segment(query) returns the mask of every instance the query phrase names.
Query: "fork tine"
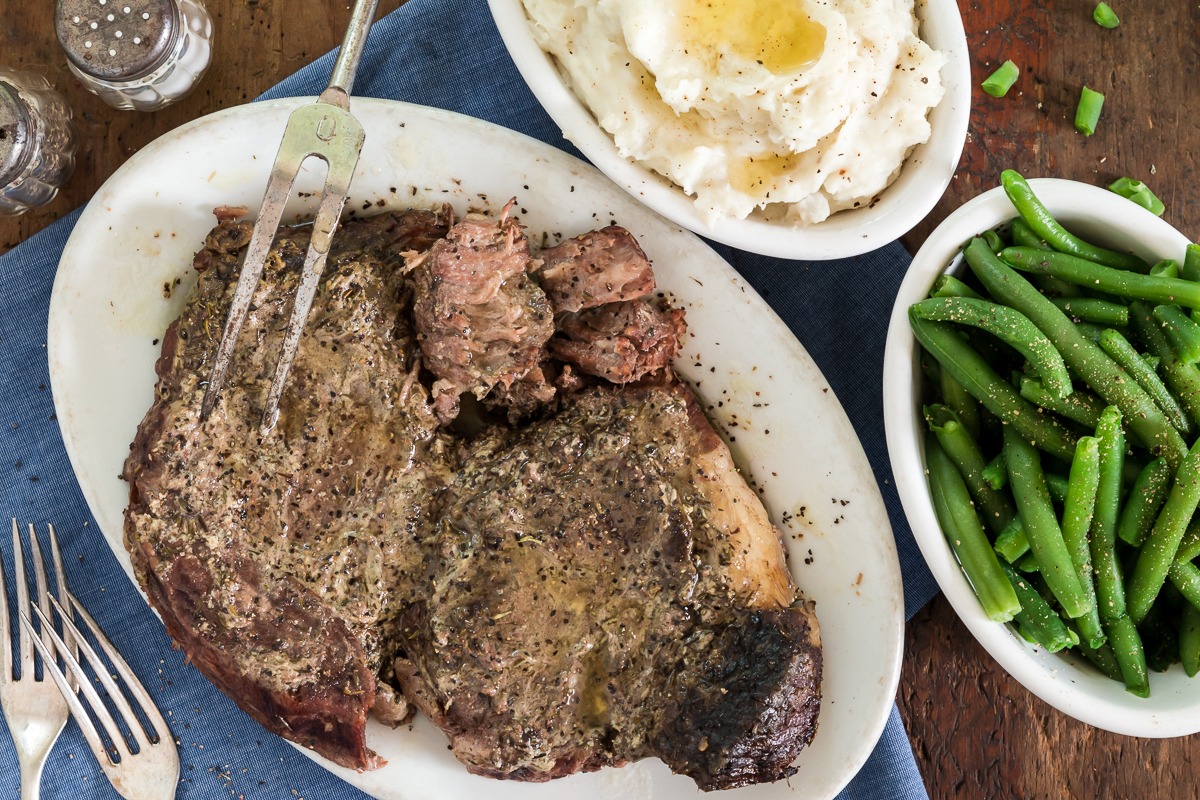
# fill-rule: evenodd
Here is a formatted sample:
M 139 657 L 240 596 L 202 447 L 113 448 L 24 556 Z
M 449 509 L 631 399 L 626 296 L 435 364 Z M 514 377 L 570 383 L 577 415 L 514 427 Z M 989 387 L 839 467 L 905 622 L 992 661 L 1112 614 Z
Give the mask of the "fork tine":
M 284 205 L 297 176 L 299 163 L 292 168 L 291 159 L 281 152 L 272 170 L 239 277 L 213 367 L 202 403 L 201 418 L 207 418 L 215 406 L 227 374 L 242 326 L 263 271 L 268 253 L 284 211 Z
M 115 747 L 120 746 L 123 751 L 122 755 L 133 755 L 131 750 L 118 725 L 83 671 L 79 661 L 68 653 L 65 643 L 54 630 L 50 619 L 36 606 L 30 607 L 38 617 L 43 629 L 49 631 L 53 647 L 57 650 L 68 670 L 75 676 L 79 691 L 83 693 L 97 718 L 108 734 Z M 74 694 L 67 684 L 66 678 L 55 662 L 52 650 L 39 641 L 34 644 L 42 655 L 47 669 L 53 669 L 53 678 L 64 693 Z M 98 660 L 82 637 L 77 635 L 76 640 L 80 647 L 80 652 L 89 662 L 97 676 L 108 691 L 114 694 L 114 701 L 119 692 L 114 693 L 105 682 L 107 675 L 104 664 Z M 32 630 L 32 622 L 22 612 L 22 623 Z M 77 722 L 83 727 L 80 715 L 76 715 Z M 109 753 L 109 762 L 114 763 Z
M 36 647 L 42 655 L 48 673 L 57 685 L 90 748 L 102 765 L 106 762 L 113 765 L 112 756 L 105 747 L 96 728 L 76 694 L 68 685 L 65 675 L 56 663 L 50 651 L 36 635 L 32 623 L 22 609 L 19 614 L 22 627 L 27 630 Z M 64 656 L 64 661 L 76 676 L 77 683 L 88 697 L 90 703 L 107 714 L 95 693 L 88 683 L 77 662 L 69 656 Z M 43 625 L 50 628 L 48 620 L 43 619 Z M 41 614 L 40 609 L 33 607 L 34 612 Z
M 23 553 L 18 524 L 14 518 L 13 523 L 13 535 L 14 567 L 17 596 L 17 607 L 18 613 L 23 613 L 30 606 L 27 575 L 25 569 Z M 34 676 L 34 670 L 33 649 L 23 629 L 18 628 L 18 646 L 22 679 L 33 680 Z
M 299 285 L 293 301 L 293 308 L 283 342 L 281 353 L 264 408 L 261 429 L 265 434 L 274 427 L 278 417 L 278 405 L 305 326 L 326 260 L 333 235 L 337 229 L 346 199 L 355 164 L 341 163 L 343 167 L 348 166 L 348 170 L 340 171 L 331 166 L 326 178 L 325 191 L 317 213 Z
M 95 652 L 75 626 L 67 621 L 64 608 L 52 599 L 54 606 L 63 617 L 65 630 L 69 630 L 75 638 L 82 655 L 96 670 L 97 676 L 125 718 L 139 746 L 144 749 L 158 742 L 162 731 L 146 731 L 122 692 L 118 688 L 106 669 L 99 669 L 97 665 L 103 666 Z M 165 723 L 155 719 L 158 712 L 145 689 L 100 627 L 74 596 L 68 592 L 69 603 L 83 622 L 92 632 L 100 646 L 108 656 L 113 666 L 154 726 L 166 729 Z
M 115 668 L 137 700 L 147 718 L 155 729 L 151 741 L 156 743 L 161 738 L 170 739 L 170 729 L 160 711 L 144 686 L 99 625 L 73 594 L 68 591 L 68 597 L 75 611 L 93 633 Z
M 0 560 L 0 634 L 3 640 L 0 644 L 0 669 L 4 670 L 0 677 L 0 684 L 5 684 L 13 681 L 13 654 L 12 650 L 10 621 L 5 571 L 2 560 Z M 15 531 L 17 523 L 15 517 L 12 521 Z
M 68 594 L 68 586 L 66 580 L 64 567 L 54 525 L 48 523 L 52 560 L 59 597 L 60 604 L 68 606 L 65 616 L 67 620 L 73 621 L 67 598 Z M 67 643 L 69 651 L 78 659 L 78 653 L 75 643 L 75 638 L 68 629 L 64 628 L 63 640 Z M 68 682 L 73 684 L 73 674 L 68 677 Z
M 40 545 L 34 526 L 31 522 L 28 527 L 30 543 L 29 558 L 33 569 L 37 594 L 36 603 L 46 617 L 50 616 L 48 581 Z M 51 641 L 43 628 L 42 635 L 42 642 L 50 648 Z

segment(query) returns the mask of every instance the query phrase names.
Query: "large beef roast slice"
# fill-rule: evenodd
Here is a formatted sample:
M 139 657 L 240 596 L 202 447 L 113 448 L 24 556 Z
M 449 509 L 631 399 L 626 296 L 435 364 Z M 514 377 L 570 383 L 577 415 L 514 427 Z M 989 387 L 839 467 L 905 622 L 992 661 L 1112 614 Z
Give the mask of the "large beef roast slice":
M 409 715 L 405 703 L 391 687 L 391 653 L 400 615 L 426 581 L 420 538 L 430 504 L 451 465 L 448 441 L 439 434 L 426 389 L 417 381 L 418 351 L 404 298 L 403 251 L 429 248 L 449 227 L 444 214 L 410 212 L 345 223 L 339 231 L 281 403 L 279 424 L 266 438 L 257 429 L 308 240 L 307 228 L 283 232 L 272 249 L 219 404 L 207 421 L 198 419 L 200 402 L 249 234 L 250 224 L 226 219 L 212 232 L 194 262 L 200 276 L 195 292 L 164 340 L 153 407 L 140 425 L 123 473 L 132 487 L 125 528 L 126 543 L 140 581 L 171 634 L 205 675 L 268 729 L 309 746 L 340 764 L 364 770 L 379 763 L 363 740 L 368 711 L 395 724 Z
M 555 416 L 516 431 L 498 429 L 473 441 L 447 490 L 443 512 L 435 524 L 431 590 L 407 610 L 396 671 L 406 695 L 448 734 L 455 755 L 479 775 L 537 781 L 656 755 L 706 789 L 726 788 L 791 776 L 795 757 L 814 735 L 820 702 L 821 654 L 816 616 L 791 581 L 779 535 L 690 392 L 679 383 L 591 388 L 568 398 Z

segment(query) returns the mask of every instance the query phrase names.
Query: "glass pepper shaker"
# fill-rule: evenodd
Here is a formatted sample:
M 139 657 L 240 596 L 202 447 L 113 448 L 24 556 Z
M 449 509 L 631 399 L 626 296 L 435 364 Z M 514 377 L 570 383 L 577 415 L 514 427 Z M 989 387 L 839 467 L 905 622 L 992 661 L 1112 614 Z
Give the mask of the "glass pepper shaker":
M 76 144 L 70 108 L 44 77 L 35 73 L 0 68 L 0 214 L 15 215 L 51 201 L 73 171 Z
M 59 41 L 67 56 L 70 69 L 88 89 L 110 105 L 120 109 L 153 110 L 179 100 L 193 88 L 205 72 L 211 60 L 212 21 L 200 0 L 57 0 L 56 30 Z

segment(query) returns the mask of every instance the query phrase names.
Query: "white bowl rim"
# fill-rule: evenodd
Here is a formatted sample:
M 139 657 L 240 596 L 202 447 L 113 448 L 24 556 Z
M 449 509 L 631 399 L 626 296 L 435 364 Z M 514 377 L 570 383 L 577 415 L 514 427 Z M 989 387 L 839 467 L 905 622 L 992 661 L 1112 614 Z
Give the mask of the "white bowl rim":
M 570 142 L 608 177 L 649 208 L 677 224 L 707 238 L 751 252 L 787 259 L 826 260 L 846 258 L 872 251 L 908 233 L 933 209 L 954 176 L 967 134 L 971 99 L 970 65 L 963 22 L 956 0 L 916 0 L 924 39 L 948 57 L 941 71 L 945 92 L 942 101 L 930 111 L 931 138 L 911 151 L 898 178 L 880 194 L 880 200 L 872 206 L 838 212 L 822 223 L 797 227 L 751 218 L 740 220 L 725 218 L 711 224 L 698 211 L 693 199 L 665 178 L 621 156 L 610 135 L 599 126 L 594 117 L 565 84 L 552 60 L 533 39 L 522 0 L 487 0 L 496 25 L 514 62 L 533 93 Z
M 901 286 L 891 315 L 884 357 L 883 393 L 894 401 L 885 404 L 885 434 L 896 486 L 915 538 L 930 569 L 950 604 L 976 639 L 1004 669 L 1031 692 L 1065 714 L 1093 726 L 1116 733 L 1147 738 L 1167 738 L 1200 732 L 1200 679 L 1188 679 L 1178 664 L 1166 673 L 1150 673 L 1151 697 L 1146 700 L 1127 693 L 1121 683 L 1107 678 L 1077 657 L 1053 655 L 1020 639 L 1011 626 L 993 622 L 986 616 L 938 527 L 925 478 L 919 409 L 914 401 L 916 344 L 908 325 L 907 307 L 927 296 L 934 279 L 956 261 L 962 245 L 977 233 L 1003 224 L 1017 215 L 1000 186 L 976 197 L 955 211 L 932 233 L 915 257 Z M 1061 179 L 1033 179 L 1029 182 L 1040 199 L 1061 219 L 1083 216 L 1108 227 L 1142 257 L 1153 259 L 1181 256 L 1189 239 L 1166 222 L 1105 188 Z

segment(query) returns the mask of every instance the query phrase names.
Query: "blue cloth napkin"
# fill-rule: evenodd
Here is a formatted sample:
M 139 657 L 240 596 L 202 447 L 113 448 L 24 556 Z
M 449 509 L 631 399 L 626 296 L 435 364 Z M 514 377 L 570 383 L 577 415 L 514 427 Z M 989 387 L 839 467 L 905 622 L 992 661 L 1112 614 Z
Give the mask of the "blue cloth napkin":
M 85 504 L 62 445 L 49 388 L 45 336 L 51 287 L 60 253 L 79 215 L 76 211 L 0 258 L 0 517 L 56 524 L 73 590 L 106 629 L 159 704 L 181 746 L 181 798 L 356 798 L 361 794 L 255 724 L 184 661 L 115 561 Z M 909 258 L 897 243 L 857 259 L 830 263 L 785 262 L 717 246 L 717 250 L 754 285 L 794 331 L 823 371 L 856 428 L 872 464 L 890 514 L 902 563 L 908 616 L 922 606 L 937 589 L 915 546 L 892 483 L 882 428 L 881 365 L 887 316 Z M 358 74 L 355 95 L 403 100 L 453 110 L 503 125 L 574 152 L 531 94 L 507 54 L 483 0 L 413 0 L 374 25 Z M 867 764 L 842 795 L 843 799 L 924 798 L 926 793 L 899 717 L 894 706 L 886 730 Z M 72 720 L 47 762 L 42 786 L 45 798 L 117 798 Z M 276 86 L 263 97 L 312 95 L 324 88 L 333 63 L 329 54 Z M 17 797 L 17 762 L 8 736 L 0 732 L 0 797 Z M 9 575 L 13 575 L 11 545 L 2 548 Z

